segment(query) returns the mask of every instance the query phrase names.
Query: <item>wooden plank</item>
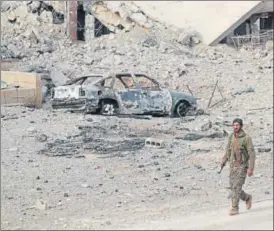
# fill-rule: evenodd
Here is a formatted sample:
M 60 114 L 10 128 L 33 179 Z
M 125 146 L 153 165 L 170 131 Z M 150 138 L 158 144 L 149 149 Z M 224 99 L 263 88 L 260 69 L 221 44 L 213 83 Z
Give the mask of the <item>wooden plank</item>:
M 215 92 L 218 82 L 218 80 L 217 80 L 215 85 L 210 99 L 208 103 L 207 107 L 208 109 L 210 105 Z

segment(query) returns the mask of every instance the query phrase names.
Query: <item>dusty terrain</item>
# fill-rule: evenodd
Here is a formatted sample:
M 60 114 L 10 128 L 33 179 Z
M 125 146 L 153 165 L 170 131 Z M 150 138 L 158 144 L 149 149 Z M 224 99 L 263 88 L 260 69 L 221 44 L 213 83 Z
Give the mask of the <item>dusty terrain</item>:
M 248 212 L 244 212 L 239 216 L 235 217 L 231 217 L 227 216 L 227 210 L 222 209 L 217 211 L 197 214 L 190 216 L 186 216 L 182 217 L 178 216 L 175 220 L 174 216 L 171 220 L 157 221 L 151 222 L 150 225 L 139 224 L 136 228 L 131 226 L 130 229 L 141 230 L 157 229 L 158 230 L 183 230 L 223 230 L 261 230 L 259 229 L 268 230 L 273 230 L 273 199 L 254 203 L 252 211 Z
M 270 218 L 273 202 L 268 200 L 273 198 L 273 51 L 261 50 L 250 51 L 242 50 L 238 51 L 225 45 L 210 48 L 202 46 L 191 47 L 183 45 L 171 36 L 179 32 L 161 29 L 151 37 L 135 30 L 128 33 L 106 35 L 87 42 L 70 42 L 64 35 L 59 25 L 50 26 L 43 21 L 45 11 L 38 20 L 35 14 L 28 15 L 33 21 L 33 26 L 39 33 L 38 43 L 32 43 L 33 35 L 23 34 L 28 28 L 23 19 L 18 24 L 1 24 L 1 53 L 19 59 L 18 64 L 10 69 L 37 73 L 41 75 L 47 88 L 53 84 L 58 85 L 60 80 L 73 78 L 89 73 L 103 72 L 107 67 L 113 71 L 128 71 L 145 72 L 156 79 L 169 89 L 187 91 L 186 84 L 199 99 L 199 106 L 209 114 L 176 119 L 172 118 L 128 118 L 75 114 L 60 110 L 53 111 L 46 101 L 42 110 L 25 107 L 1 107 L 1 229 L 121 229 L 134 228 L 160 229 L 164 228 L 181 229 L 253 228 L 249 226 L 241 226 L 243 221 L 262 217 L 266 229 L 274 222 Z M 244 187 L 246 191 L 252 193 L 255 202 L 252 210 L 245 212 L 245 205 L 241 203 L 241 214 L 234 219 L 228 216 L 230 202 L 228 198 L 228 171 L 227 166 L 220 175 L 217 173 L 227 140 L 227 133 L 231 133 L 231 122 L 236 117 L 243 118 L 245 131 L 252 136 L 257 155 L 255 175 L 248 179 Z M 144 140 L 148 137 L 154 137 L 165 140 L 166 147 L 162 149 L 155 149 L 144 146 Z M 206 108 L 216 80 L 226 101 L 213 105 L 223 98 L 217 90 L 211 103 L 214 107 Z M 197 220 L 193 221 L 193 216 L 203 219 L 198 225 Z M 49 34 L 46 25 L 53 29 Z M 209 222 L 212 213 L 215 220 Z M 41 25 L 35 25 L 36 19 Z
M 208 116 L 201 116 L 192 121 L 188 118 L 183 119 L 155 118 L 148 120 L 121 118 L 105 118 L 101 116 L 72 114 L 47 110 L 31 110 L 27 108 L 2 108 L 1 134 L 2 154 L 1 161 L 2 229 L 55 229 L 59 228 L 76 229 L 94 228 L 103 229 L 118 228 L 124 225 L 133 226 L 148 221 L 170 219 L 179 215 L 183 216 L 199 212 L 229 208 L 228 192 L 226 188 L 228 184 L 228 169 L 224 170 L 221 175 L 216 173 L 219 167 L 219 161 L 223 153 L 226 138 L 205 138 L 194 141 L 182 140 L 190 131 L 199 132 L 201 126 L 208 122 Z M 255 176 L 248 179 L 245 187 L 247 191 L 252 193 L 255 201 L 273 198 L 272 140 L 270 134 L 265 132 L 265 136 L 259 137 L 253 135 L 256 149 L 264 148 L 263 152 L 258 153 L 257 158 Z M 143 146 L 145 137 L 160 137 L 166 141 L 167 145 L 165 149 L 151 149 Z M 57 139 L 62 140 L 57 147 L 53 145 L 47 147 L 47 143 L 53 143 Z M 210 120 L 215 124 L 224 123 L 211 115 Z M 220 127 L 229 131 L 230 127 L 223 125 L 215 125 L 216 128 Z M 45 134 L 47 138 L 45 142 L 41 139 L 41 134 Z M 56 147 L 54 154 L 48 147 Z M 48 151 L 40 152 L 46 147 Z M 87 133 L 81 134 L 84 128 Z M 210 130 L 208 134 L 216 133 Z

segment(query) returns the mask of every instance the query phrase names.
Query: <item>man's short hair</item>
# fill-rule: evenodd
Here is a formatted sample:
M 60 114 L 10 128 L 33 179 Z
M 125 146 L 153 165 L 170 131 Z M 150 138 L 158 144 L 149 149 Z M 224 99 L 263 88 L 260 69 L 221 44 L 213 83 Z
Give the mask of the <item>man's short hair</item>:
M 235 118 L 233 121 L 233 125 L 235 123 L 237 123 L 241 126 L 243 126 L 243 120 L 239 118 Z

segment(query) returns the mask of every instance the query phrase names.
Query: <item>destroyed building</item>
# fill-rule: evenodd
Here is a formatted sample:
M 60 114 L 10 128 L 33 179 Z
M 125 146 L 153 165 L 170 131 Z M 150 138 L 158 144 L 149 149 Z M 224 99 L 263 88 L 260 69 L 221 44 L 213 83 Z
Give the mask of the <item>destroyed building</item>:
M 130 31 L 133 27 L 138 27 L 142 29 L 147 33 L 160 24 L 166 28 L 176 28 L 187 32 L 191 31 L 199 34 L 199 39 L 196 43 L 202 42 L 206 45 L 216 45 L 219 43 L 225 43 L 232 44 L 235 36 L 246 36 L 258 33 L 268 33 L 268 39 L 273 39 L 273 0 L 253 1 L 205 1 L 201 2 L 189 1 L 101 1 L 96 1 L 29 1 L 26 3 L 30 12 L 39 14 L 43 11 L 51 12 L 53 24 L 63 24 L 67 34 L 72 40 L 79 40 L 86 41 L 105 34 L 124 32 Z M 24 14 L 21 12 L 11 12 L 9 15 L 9 22 L 15 22 L 17 14 Z
M 153 22 L 157 21 L 165 25 L 169 25 L 184 29 L 189 28 L 196 31 L 201 35 L 203 42 L 207 45 L 215 45 L 219 43 L 233 43 L 232 38 L 236 36 L 249 35 L 269 31 L 271 36 L 267 39 L 273 39 L 273 1 L 268 0 L 262 1 L 246 1 L 196 2 L 181 1 L 170 4 L 169 2 L 140 1 L 124 2 L 118 1 L 98 2 L 95 4 L 91 1 L 74 1 L 63 3 L 68 10 L 69 30 L 72 39 L 84 40 L 91 36 L 97 37 L 106 34 L 121 31 L 127 31 L 136 25 L 148 30 L 152 27 Z M 222 19 L 217 22 L 215 19 L 219 17 L 222 12 Z
M 212 44 L 214 44 L 219 41 L 219 39 L 223 37 L 223 39 L 219 42 L 229 44 L 242 45 L 237 43 L 244 43 L 248 41 L 254 42 L 255 40 L 258 44 L 257 45 L 261 42 L 265 42 L 269 40 L 273 40 L 273 27 L 274 23 L 273 22 L 274 18 L 273 5 L 273 1 L 266 0 L 268 1 L 262 1 L 254 7 L 244 15 L 242 17 L 238 22 L 231 26 L 228 30 L 223 33 L 222 37 L 221 37 Z M 257 42 L 256 40 L 261 40 Z

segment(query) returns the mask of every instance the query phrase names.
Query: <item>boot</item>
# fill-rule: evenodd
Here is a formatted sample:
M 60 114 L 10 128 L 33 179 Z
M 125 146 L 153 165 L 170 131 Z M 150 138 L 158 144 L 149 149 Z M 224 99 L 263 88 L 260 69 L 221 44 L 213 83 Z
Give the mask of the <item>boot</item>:
M 229 215 L 231 216 L 239 214 L 238 208 L 234 207 L 233 207 L 230 212 Z
M 246 209 L 249 210 L 251 209 L 252 203 L 252 197 L 253 196 L 249 195 L 247 200 L 246 201 Z

